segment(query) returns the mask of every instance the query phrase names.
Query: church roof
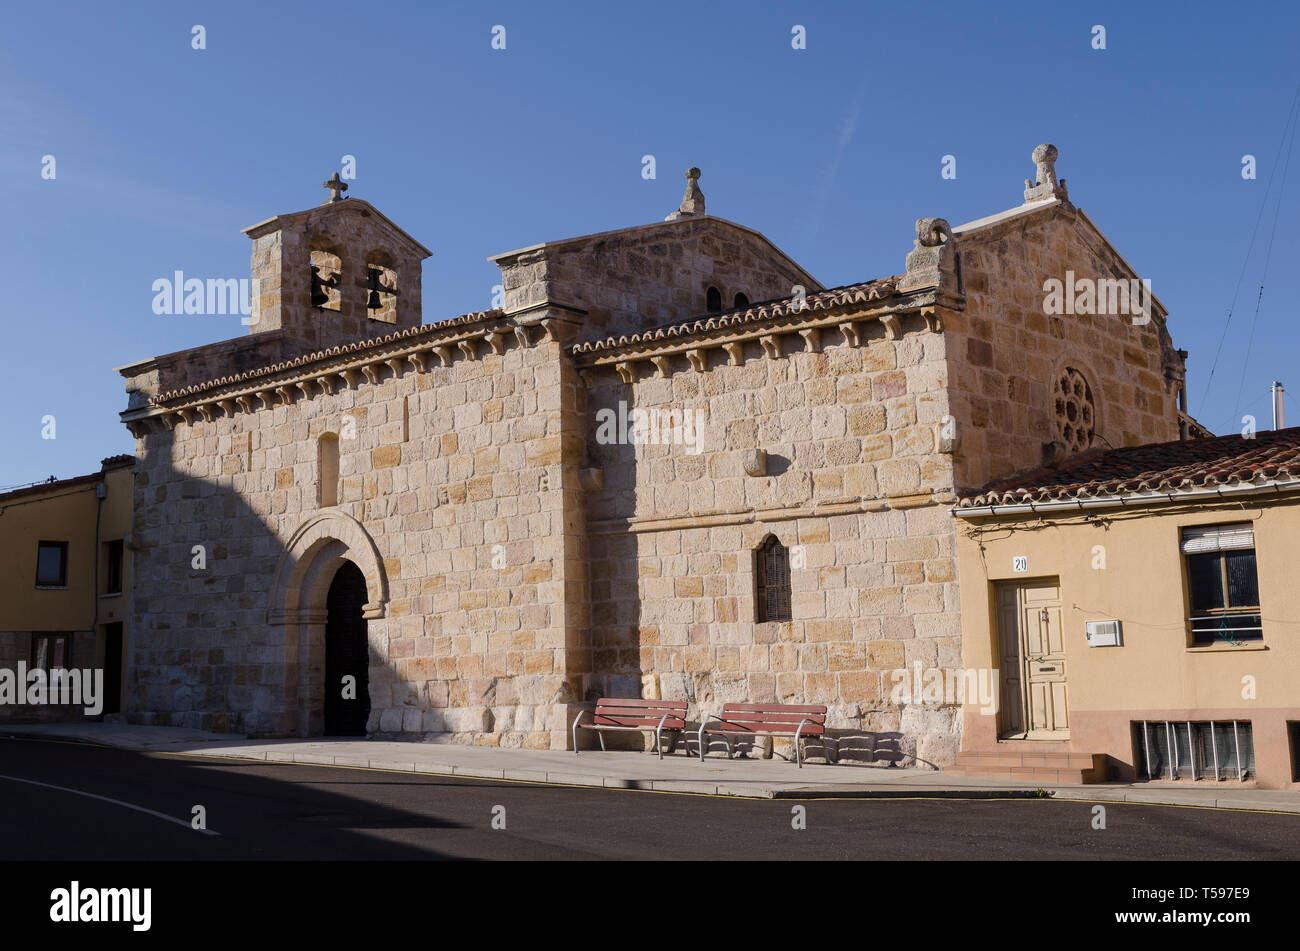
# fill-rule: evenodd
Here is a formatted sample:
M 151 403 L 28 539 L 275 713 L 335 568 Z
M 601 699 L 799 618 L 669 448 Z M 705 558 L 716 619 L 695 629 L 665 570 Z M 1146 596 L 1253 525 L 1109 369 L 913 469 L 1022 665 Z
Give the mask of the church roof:
M 1046 468 L 1000 480 L 959 501 L 958 510 L 979 507 L 1018 506 L 1131 497 L 1137 502 L 1142 497 L 1174 495 L 1199 490 L 1259 487 L 1290 481 L 1300 482 L 1300 426 L 1279 430 L 1261 431 L 1248 438 L 1239 434 L 1136 446 L 1088 453 L 1054 470 Z
M 802 299 L 792 296 L 754 304 L 747 307 L 705 316 L 698 316 L 636 334 L 613 336 L 601 340 L 585 342 L 571 348 L 571 353 L 596 353 L 621 347 L 660 342 L 677 337 L 688 337 L 709 331 L 760 323 L 776 318 L 796 316 L 811 316 L 815 312 L 849 304 L 882 300 L 895 294 L 900 275 L 830 289 L 807 295 Z
M 490 310 L 462 315 L 429 324 L 418 325 L 382 336 L 364 339 L 304 354 L 289 360 L 257 367 L 241 373 L 203 381 L 181 388 L 157 394 L 149 401 L 154 404 L 162 404 L 195 395 L 202 392 L 272 376 L 336 357 L 344 357 L 363 352 L 382 348 L 388 345 L 416 342 L 419 338 L 433 335 L 440 331 L 499 318 L 503 313 L 499 310 Z
M 796 261 L 761 232 L 730 220 L 713 215 L 701 214 L 673 218 L 663 221 L 649 223 L 540 243 L 491 256 L 486 260 L 499 266 L 520 256 L 540 251 L 553 251 L 612 238 L 641 236 L 658 231 L 670 232 L 699 223 L 705 223 L 746 233 L 760 240 L 799 273 L 810 287 L 822 288 L 821 284 Z

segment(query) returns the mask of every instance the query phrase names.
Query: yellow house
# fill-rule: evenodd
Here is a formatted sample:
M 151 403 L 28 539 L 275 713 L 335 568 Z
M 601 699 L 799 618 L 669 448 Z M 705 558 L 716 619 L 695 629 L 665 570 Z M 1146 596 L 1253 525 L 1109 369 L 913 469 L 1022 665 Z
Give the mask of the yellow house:
M 129 614 L 133 495 L 132 455 L 105 458 L 99 472 L 25 487 L 0 494 L 0 721 L 84 718 L 86 706 L 27 701 L 33 694 L 17 684 L 19 671 L 66 669 L 103 670 L 102 696 L 98 697 L 99 714 L 119 713 L 125 680 L 128 638 L 125 626 Z
M 1300 427 L 1269 432 L 1131 447 L 1079 456 L 1064 466 L 1005 480 L 962 498 L 956 510 L 965 674 L 991 671 L 999 693 L 996 705 L 963 696 L 963 749 L 948 773 L 1057 782 L 1135 781 L 1230 782 L 1269 788 L 1297 788 L 1300 766 L 1300 551 Z

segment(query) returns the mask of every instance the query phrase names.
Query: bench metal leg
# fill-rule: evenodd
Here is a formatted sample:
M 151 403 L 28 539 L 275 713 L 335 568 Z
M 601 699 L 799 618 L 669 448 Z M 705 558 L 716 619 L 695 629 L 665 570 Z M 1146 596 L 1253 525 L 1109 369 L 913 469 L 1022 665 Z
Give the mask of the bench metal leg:
M 662 731 L 663 725 L 669 715 L 664 715 L 661 719 L 656 729 L 655 733 L 656 749 L 659 759 L 663 760 L 662 741 Z
M 802 768 L 802 759 L 800 743 L 800 735 L 803 728 L 808 721 L 805 717 L 800 723 L 796 731 L 794 741 L 796 756 L 796 760 L 798 768 Z
M 606 752 L 606 746 L 603 737 L 603 730 L 597 730 L 596 732 L 601 748 L 602 752 Z
M 579 711 L 579 712 L 572 725 L 572 733 L 574 752 L 576 756 L 578 753 L 578 742 L 577 738 L 578 724 L 582 717 L 587 711 Z
M 714 719 L 722 719 L 716 715 L 711 715 L 703 718 L 698 731 L 697 738 L 701 762 L 705 760 L 706 751 L 705 728 L 708 722 Z

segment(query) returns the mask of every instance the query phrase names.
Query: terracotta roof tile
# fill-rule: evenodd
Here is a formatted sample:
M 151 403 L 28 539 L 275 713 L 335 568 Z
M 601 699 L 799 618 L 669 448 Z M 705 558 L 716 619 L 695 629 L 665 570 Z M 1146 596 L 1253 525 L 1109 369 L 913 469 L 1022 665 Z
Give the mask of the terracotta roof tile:
M 290 360 L 254 368 L 239 374 L 204 381 L 152 396 L 150 404 L 159 405 L 220 387 L 246 382 L 262 377 L 269 377 L 285 371 L 300 368 L 325 359 L 354 354 L 381 348 L 387 345 L 405 343 L 437 331 L 502 316 L 500 309 L 471 313 L 433 323 L 418 325 L 378 337 L 369 338 L 305 354 Z
M 689 337 L 700 333 L 758 323 L 780 317 L 809 314 L 839 306 L 881 300 L 894 295 L 900 275 L 825 290 L 806 296 L 798 307 L 794 296 L 753 304 L 747 307 L 703 317 L 693 317 L 684 321 L 648 330 L 637 334 L 615 336 L 574 345 L 569 351 L 574 354 L 599 352 L 627 346 L 660 342 L 676 337 Z
M 1264 483 L 1275 480 L 1300 479 L 1300 426 L 1287 429 L 1257 432 L 1253 438 L 1233 435 L 1154 444 L 1092 452 L 1072 460 L 1056 470 L 1041 469 L 994 482 L 973 495 L 962 496 L 958 507 L 969 507 L 1082 500 L 1090 498 L 1164 492 Z

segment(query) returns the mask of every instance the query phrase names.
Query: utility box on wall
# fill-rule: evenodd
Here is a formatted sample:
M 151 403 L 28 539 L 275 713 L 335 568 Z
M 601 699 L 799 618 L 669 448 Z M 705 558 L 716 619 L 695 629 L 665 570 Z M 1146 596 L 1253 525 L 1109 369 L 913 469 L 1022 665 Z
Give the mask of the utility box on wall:
M 1122 646 L 1122 639 L 1121 622 L 1118 620 L 1086 621 L 1086 634 L 1088 647 L 1117 646 Z

